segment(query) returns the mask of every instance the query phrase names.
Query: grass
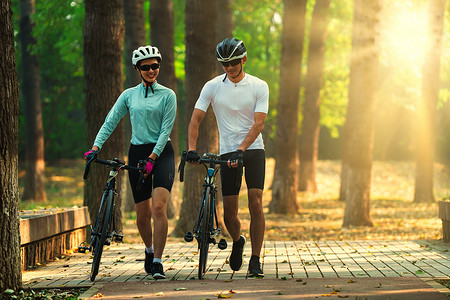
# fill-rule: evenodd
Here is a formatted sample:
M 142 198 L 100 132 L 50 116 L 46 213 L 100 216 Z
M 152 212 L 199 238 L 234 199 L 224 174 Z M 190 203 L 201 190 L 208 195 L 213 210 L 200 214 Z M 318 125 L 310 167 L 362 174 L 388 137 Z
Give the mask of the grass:
M 340 161 L 319 161 L 317 168 L 317 181 L 319 192 L 315 194 L 305 193 L 298 193 L 297 199 L 301 208 L 298 214 L 291 216 L 287 216 L 268 213 L 268 208 L 271 198 L 271 192 L 269 188 L 272 180 L 274 164 L 273 159 L 267 159 L 266 181 L 263 201 L 266 221 L 266 227 L 265 238 L 269 240 L 334 240 L 377 239 L 389 240 L 400 239 L 442 239 L 442 228 L 441 221 L 438 217 L 437 203 L 417 204 L 412 202 L 414 194 L 414 163 L 405 161 L 397 162 L 374 162 L 371 193 L 371 216 L 374 223 L 374 227 L 342 228 L 345 203 L 338 200 L 340 167 Z M 64 160 L 56 163 L 47 165 L 46 174 L 47 204 L 29 202 L 21 203 L 21 209 L 27 209 L 80 206 L 83 202 L 83 160 Z M 436 163 L 434 180 L 435 186 L 434 192 L 437 200 L 448 197 L 450 193 L 450 167 L 445 165 Z M 250 218 L 247 206 L 247 197 L 244 186 L 240 198 L 239 214 L 241 221 L 243 234 L 249 237 L 249 228 Z M 135 223 L 135 213 L 130 213 L 125 220 L 125 241 L 130 243 L 141 242 Z M 21 170 L 19 178 L 20 193 L 23 191 L 23 180 L 24 172 Z M 169 233 L 176 224 L 176 220 L 172 218 L 169 222 Z M 169 236 L 169 241 L 178 239 Z

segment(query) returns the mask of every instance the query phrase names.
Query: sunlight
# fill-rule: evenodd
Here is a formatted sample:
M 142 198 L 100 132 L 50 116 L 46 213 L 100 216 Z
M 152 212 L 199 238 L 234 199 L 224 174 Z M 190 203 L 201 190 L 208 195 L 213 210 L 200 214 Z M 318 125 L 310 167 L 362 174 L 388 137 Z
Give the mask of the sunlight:
M 401 69 L 409 69 L 411 75 L 421 78 L 421 70 L 424 58 L 427 33 L 427 11 L 426 2 L 418 2 L 414 4 L 409 0 L 403 1 L 392 1 L 386 2 L 382 19 L 381 44 L 382 54 L 382 59 L 384 63 Z

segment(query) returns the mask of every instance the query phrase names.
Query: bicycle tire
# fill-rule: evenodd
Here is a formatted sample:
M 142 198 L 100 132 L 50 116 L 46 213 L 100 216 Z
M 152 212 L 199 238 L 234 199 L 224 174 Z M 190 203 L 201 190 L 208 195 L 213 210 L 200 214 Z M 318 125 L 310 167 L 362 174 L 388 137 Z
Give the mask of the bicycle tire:
M 206 267 L 209 248 L 209 243 L 210 233 L 209 231 L 211 215 L 210 191 L 210 187 L 207 187 L 204 195 L 205 201 L 202 216 L 200 229 L 199 236 L 200 236 L 199 243 L 200 254 L 199 255 L 199 261 L 198 278 L 203 280 L 203 277 L 206 272 Z
M 100 216 L 98 222 L 96 230 L 97 232 L 101 232 L 100 236 L 97 235 L 94 239 L 95 239 L 93 247 L 94 252 L 92 265 L 91 269 L 91 273 L 90 280 L 94 281 L 97 274 L 98 274 L 101 257 L 103 251 L 103 247 L 107 238 L 112 215 L 113 203 L 114 192 L 110 189 L 107 196 L 107 200 L 106 205 L 104 205 L 99 213 Z

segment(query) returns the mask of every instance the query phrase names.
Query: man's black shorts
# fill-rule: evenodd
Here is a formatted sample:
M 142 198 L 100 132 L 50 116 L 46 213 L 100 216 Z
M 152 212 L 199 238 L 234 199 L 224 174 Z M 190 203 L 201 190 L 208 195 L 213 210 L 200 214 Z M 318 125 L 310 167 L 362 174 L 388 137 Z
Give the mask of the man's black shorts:
M 254 149 L 252 150 L 246 150 L 243 155 L 243 164 L 245 172 L 245 178 L 248 189 L 256 188 L 257 189 L 264 189 L 265 171 L 265 151 L 262 149 Z M 230 168 L 226 165 L 221 165 L 222 194 L 223 196 L 238 195 L 241 185 L 241 176 L 238 177 L 238 168 Z M 228 160 L 234 152 L 221 155 L 221 160 Z

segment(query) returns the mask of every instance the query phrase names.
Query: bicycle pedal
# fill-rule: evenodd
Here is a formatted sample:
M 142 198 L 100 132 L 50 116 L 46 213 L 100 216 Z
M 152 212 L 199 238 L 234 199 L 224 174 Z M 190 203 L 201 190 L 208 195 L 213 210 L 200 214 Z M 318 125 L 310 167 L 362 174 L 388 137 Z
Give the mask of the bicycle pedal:
M 216 239 L 214 238 L 210 238 L 209 241 L 211 243 L 214 245 L 216 245 Z
M 117 233 L 114 233 L 114 241 L 119 242 L 123 242 L 123 238 L 124 236 L 122 231 L 118 231 Z
M 78 252 L 81 253 L 86 253 L 86 250 L 89 250 L 89 247 L 87 247 L 85 242 L 82 242 L 78 247 Z
M 225 239 L 221 239 L 218 244 L 218 248 L 221 250 L 223 250 L 227 248 L 227 243 Z
M 193 236 L 192 232 L 187 232 L 184 237 L 184 239 L 186 242 L 190 242 L 193 241 L 194 236 Z
M 110 246 L 111 244 L 111 240 L 112 239 L 108 238 L 104 241 L 106 242 L 104 243 L 106 246 Z

